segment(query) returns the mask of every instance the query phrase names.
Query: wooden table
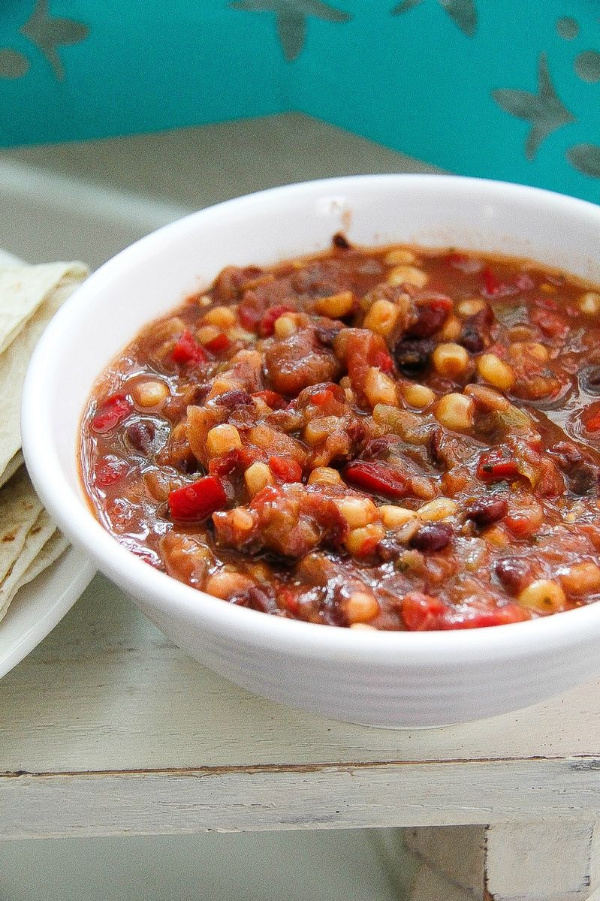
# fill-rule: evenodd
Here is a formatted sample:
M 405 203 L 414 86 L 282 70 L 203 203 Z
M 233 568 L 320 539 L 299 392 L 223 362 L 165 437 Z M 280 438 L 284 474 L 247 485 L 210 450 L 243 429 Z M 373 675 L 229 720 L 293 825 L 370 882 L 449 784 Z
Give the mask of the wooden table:
M 441 827 L 474 825 L 487 828 L 455 830 L 408 829 L 409 844 L 422 858 L 457 875 L 470 857 L 468 879 L 477 880 L 492 864 L 506 880 L 504 856 L 535 846 L 534 872 L 548 883 L 548 862 L 560 860 L 550 884 L 530 897 L 553 899 L 589 897 L 595 819 L 600 805 L 600 688 L 597 681 L 529 710 L 473 724 L 419 731 L 380 730 L 329 721 L 254 697 L 201 667 L 162 636 L 107 579 L 98 575 L 69 615 L 33 653 L 0 683 L 0 838 L 349 827 Z M 462 853 L 449 868 L 444 862 L 457 841 Z M 493 898 L 523 897 L 520 876 L 513 894 L 492 894 Z M 545 863 L 541 868 L 540 839 Z
M 0 682 L 0 838 L 91 836 L 216 831 L 378 827 L 384 848 L 393 855 L 399 828 L 421 867 L 411 890 L 414 901 L 480 898 L 567 901 L 590 898 L 597 881 L 597 821 L 600 804 L 600 683 L 594 682 L 532 709 L 473 724 L 421 731 L 387 731 L 333 722 L 253 697 L 199 666 L 164 638 L 110 582 L 98 575 L 69 615 L 32 654 Z M 126 242 L 145 230 L 140 218 L 145 209 L 153 226 L 179 212 L 184 197 L 195 207 L 253 188 L 291 180 L 352 171 L 412 171 L 419 166 L 384 149 L 297 116 L 239 126 L 237 143 L 223 140 L 236 126 L 66 147 L 58 150 L 35 148 L 14 153 L 2 163 L 0 190 L 13 191 L 14 173 L 31 164 L 47 168 L 51 214 L 45 218 L 52 257 L 80 255 L 94 264 L 118 242 Z M 12 208 L 20 202 L 22 233 L 2 224 L 0 243 L 29 260 L 36 248 L 27 248 L 29 210 L 38 195 L 37 181 L 30 189 L 21 178 Z M 158 185 L 151 207 L 139 206 L 128 220 L 129 195 L 114 196 L 114 222 L 110 221 L 111 190 L 133 191 Z M 70 229 L 56 227 L 56 217 L 68 215 L 63 179 L 76 179 L 77 216 Z M 204 147 L 203 181 L 193 183 L 189 155 Z M 159 183 L 166 153 L 184 182 Z M 85 178 L 95 179 L 88 214 L 80 214 Z M 272 160 L 267 167 L 257 148 L 269 145 Z M 67 254 L 76 239 L 78 251 Z

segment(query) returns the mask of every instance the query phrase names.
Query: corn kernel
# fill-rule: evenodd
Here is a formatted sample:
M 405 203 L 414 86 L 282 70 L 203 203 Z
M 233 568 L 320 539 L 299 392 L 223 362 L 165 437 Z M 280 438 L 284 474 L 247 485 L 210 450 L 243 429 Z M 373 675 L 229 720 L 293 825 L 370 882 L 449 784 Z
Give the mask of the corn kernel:
M 460 316 L 467 317 L 471 317 L 485 309 L 486 304 L 481 298 L 468 298 L 468 299 L 461 300 L 457 306 L 457 311 Z
M 566 597 L 563 590 L 557 582 L 546 579 L 539 579 L 529 584 L 518 596 L 518 602 L 528 609 L 541 614 L 549 614 L 559 611 L 563 608 L 566 601 Z
M 487 386 L 474 384 L 468 384 L 463 391 L 475 400 L 487 411 L 506 411 L 512 406 L 505 396 L 494 389 Z
M 379 299 L 374 302 L 368 311 L 364 320 L 363 327 L 384 337 L 390 334 L 395 326 L 399 316 L 400 308 L 390 301 L 383 299 Z
M 374 545 L 384 537 L 385 533 L 383 526 L 379 523 L 372 523 L 363 527 L 352 529 L 349 533 L 345 542 L 347 550 L 352 554 L 357 556 L 361 556 L 370 551 Z
M 445 519 L 455 514 L 459 508 L 457 502 L 447 498 L 437 498 L 422 506 L 418 511 L 418 515 L 421 520 L 428 521 L 436 521 Z
M 398 403 L 397 397 L 396 384 L 392 379 L 383 373 L 376 367 L 370 367 L 367 373 L 364 389 L 367 398 L 372 407 L 378 404 L 384 404 L 394 406 Z
M 458 431 L 465 431 L 471 428 L 473 424 L 474 408 L 474 402 L 470 397 L 456 393 L 451 393 L 441 398 L 437 403 L 435 409 L 434 414 L 436 418 L 440 423 L 448 428 Z
M 402 248 L 396 248 L 389 251 L 384 257 L 383 262 L 388 266 L 409 265 L 415 263 L 416 259 L 415 254 L 410 250 Z
M 451 342 L 455 341 L 459 338 L 462 331 L 462 325 L 460 319 L 452 313 L 446 320 L 441 329 L 439 330 L 438 335 L 442 340 Z
M 297 325 L 293 317 L 289 315 L 284 314 L 277 318 L 274 324 L 274 333 L 276 337 L 283 340 L 291 336 L 298 330 Z
M 354 306 L 354 294 L 350 291 L 345 291 L 325 297 L 320 298 L 315 301 L 314 308 L 315 312 L 320 315 L 332 318 L 341 318 L 349 314 L 352 310 Z
M 356 631 L 365 631 L 376 632 L 378 631 L 375 627 L 368 624 L 369 623 L 358 622 L 354 622 L 349 625 L 349 629 Z
M 506 547 L 510 545 L 510 540 L 504 528 L 499 525 L 493 525 L 486 529 L 483 534 L 486 541 L 496 547 Z
M 365 526 L 374 521 L 378 518 L 378 510 L 374 503 L 371 499 L 348 496 L 341 498 L 337 498 L 333 501 L 351 529 L 359 528 Z
M 391 269 L 387 276 L 387 282 L 392 285 L 410 284 L 420 288 L 424 288 L 428 281 L 428 275 L 422 270 L 416 267 L 409 265 L 399 265 Z
M 214 379 L 209 393 L 206 400 L 210 400 L 215 397 L 219 396 L 237 388 L 240 385 L 223 376 Z
M 237 573 L 222 571 L 211 576 L 207 581 L 204 590 L 209 594 L 222 599 L 227 600 L 240 594 L 254 586 L 254 581 L 247 576 Z
M 591 291 L 585 293 L 579 298 L 578 305 L 582 313 L 591 316 L 598 316 L 600 313 L 600 294 L 596 292 Z
M 502 360 L 496 354 L 490 353 L 486 353 L 477 359 L 477 370 L 479 374 L 486 382 L 503 391 L 510 391 L 515 381 L 515 374 L 511 367 Z
M 458 378 L 466 372 L 469 361 L 469 355 L 465 348 L 460 345 L 453 343 L 444 343 L 436 345 L 432 355 L 432 362 L 435 369 L 441 376 L 448 378 Z
M 237 318 L 235 313 L 231 308 L 224 306 L 216 306 L 207 312 L 202 319 L 204 324 L 213 325 L 222 330 L 226 330 L 237 324 Z
M 402 394 L 405 400 L 409 405 L 418 409 L 424 409 L 430 405 L 435 399 L 435 393 L 428 387 L 420 384 L 412 383 L 408 383 L 402 387 Z
M 260 462 L 255 462 L 246 469 L 244 475 L 244 479 L 249 493 L 253 496 L 267 486 L 274 483 L 274 478 L 268 465 Z
M 573 565 L 564 573 L 559 577 L 563 588 L 572 595 L 579 595 L 593 594 L 600 591 L 600 569 L 596 564 L 591 561 L 584 561 Z
M 329 467 L 316 467 L 310 474 L 308 480 L 308 484 L 328 484 L 337 485 L 342 484 L 343 481 L 338 471 Z
M 228 424 L 223 424 L 212 427 L 208 432 L 206 439 L 206 444 L 207 450 L 210 456 L 220 456 L 227 453 L 232 450 L 242 448 L 242 443 L 241 438 L 236 427 Z
M 169 395 L 169 388 L 164 382 L 156 379 L 138 382 L 130 390 L 134 401 L 137 405 L 145 408 L 157 406 L 165 400 Z
M 345 600 L 344 607 L 344 611 L 350 624 L 366 623 L 373 619 L 378 614 L 380 609 L 377 600 L 374 595 L 366 591 L 355 591 Z
M 409 521 L 416 518 L 416 513 L 412 510 L 391 504 L 387 504 L 379 506 L 379 513 L 386 529 L 393 530 L 401 528 Z
M 326 440 L 327 437 L 340 426 L 340 421 L 339 417 L 333 416 L 328 416 L 315 419 L 307 423 L 303 431 L 303 438 L 309 445 L 313 446 Z
M 208 344 L 208 343 L 221 335 L 222 331 L 214 325 L 204 325 L 199 328 L 196 334 L 199 342 L 204 345 Z
M 236 530 L 244 532 L 250 531 L 254 524 L 254 518 L 250 512 L 242 507 L 236 507 L 231 512 L 231 516 L 233 524 Z

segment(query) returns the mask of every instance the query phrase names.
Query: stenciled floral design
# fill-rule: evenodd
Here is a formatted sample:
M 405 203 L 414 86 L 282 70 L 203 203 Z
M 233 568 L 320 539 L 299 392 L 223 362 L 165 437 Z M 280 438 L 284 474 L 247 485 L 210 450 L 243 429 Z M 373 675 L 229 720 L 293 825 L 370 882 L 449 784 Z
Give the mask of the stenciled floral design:
M 467 36 L 472 37 L 475 33 L 477 25 L 477 12 L 474 0 L 436 0 L 439 4 L 447 13 L 455 23 Z M 423 0 L 402 0 L 392 11 L 392 15 L 397 15 L 408 11 L 423 2 Z
M 37 0 L 34 9 L 29 19 L 20 29 L 20 33 L 35 45 L 48 61 L 57 80 L 62 81 L 66 76 L 58 51 L 60 47 L 80 43 L 88 37 L 89 29 L 87 25 L 72 20 L 51 15 L 48 6 L 48 0 Z M 9 48 L 1 48 L 0 53 L 0 78 L 15 79 L 26 75 L 30 67 L 30 62 L 24 54 Z
M 344 23 L 351 19 L 350 14 L 343 12 L 336 8 L 319 0 L 239 0 L 230 4 L 232 8 L 250 12 L 270 12 L 275 14 L 277 31 L 285 58 L 289 63 L 298 58 L 304 47 L 308 17 L 313 17 L 326 21 L 336 23 Z
M 546 54 L 541 54 L 538 67 L 538 90 L 537 94 L 521 90 L 511 89 L 497 89 L 492 92 L 492 97 L 501 108 L 512 115 L 530 121 L 532 127 L 528 135 L 525 147 L 525 154 L 528 159 L 533 159 L 538 148 L 546 137 L 558 128 L 577 121 L 575 116 L 568 110 L 558 96 L 551 82 Z M 573 167 L 583 174 L 593 178 L 600 178 L 600 146 L 590 143 L 582 143 L 570 147 L 566 152 L 566 158 Z M 587 50 L 577 54 L 573 64 L 574 72 L 580 80 L 588 84 L 600 83 L 600 53 L 595 50 Z M 573 17 L 562 17 L 557 20 L 556 27 L 558 35 L 569 42 L 579 35 L 579 24 Z
M 533 159 L 537 150 L 541 144 L 552 132 L 569 123 L 574 122 L 575 118 L 559 98 L 551 82 L 546 55 L 542 54 L 539 59 L 538 72 L 538 89 L 537 93 L 513 89 L 500 89 L 492 91 L 492 97 L 501 108 L 512 115 L 530 122 L 531 126 L 525 145 L 525 154 L 528 159 Z

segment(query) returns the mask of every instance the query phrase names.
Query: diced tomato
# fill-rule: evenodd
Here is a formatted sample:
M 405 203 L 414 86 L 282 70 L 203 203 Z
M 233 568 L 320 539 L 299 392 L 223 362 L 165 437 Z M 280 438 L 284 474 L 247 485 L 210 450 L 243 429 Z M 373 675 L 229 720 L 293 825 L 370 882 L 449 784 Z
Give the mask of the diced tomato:
M 516 478 L 519 474 L 518 464 L 516 460 L 505 456 L 501 450 L 493 449 L 480 455 L 476 474 L 478 478 L 484 481 L 491 481 Z
M 384 463 L 376 462 L 352 462 L 345 467 L 342 473 L 345 480 L 351 484 L 367 491 L 372 494 L 383 495 L 390 498 L 399 498 L 407 496 L 408 481 L 402 473 Z
M 503 606 L 486 610 L 482 609 L 473 609 L 466 611 L 456 611 L 444 617 L 439 626 L 442 630 L 453 630 L 489 627 L 526 621 L 531 619 L 531 614 L 516 603 L 509 603 Z
M 549 337 L 554 338 L 565 338 L 569 330 L 569 325 L 562 316 L 549 310 L 541 308 L 533 309 L 530 315 L 531 320 Z
M 102 488 L 108 487 L 118 482 L 125 474 L 129 468 L 127 461 L 116 456 L 110 455 L 99 459 L 94 468 L 94 480 L 96 485 Z
M 427 631 L 440 629 L 443 618 L 448 608 L 442 601 L 434 597 L 418 591 L 414 591 L 407 594 L 403 599 L 400 606 L 401 615 L 407 630 L 412 631 Z
M 171 491 L 168 497 L 168 503 L 171 515 L 174 520 L 185 521 L 198 521 L 206 518 L 216 511 L 225 507 L 227 503 L 227 497 L 221 481 L 215 475 L 208 475 L 191 484 Z
M 285 588 L 278 591 L 277 594 L 280 606 L 282 607 L 295 617 L 299 614 L 300 609 L 300 605 L 296 594 L 289 589 Z
M 582 414 L 582 420 L 587 432 L 594 433 L 600 431 L 600 402 L 593 402 L 585 408 Z
M 111 395 L 103 402 L 91 421 L 91 428 L 95 433 L 103 434 L 109 431 L 115 427 L 126 418 L 133 409 L 133 405 L 124 394 L 120 393 Z
M 226 351 L 231 346 L 231 342 L 227 335 L 221 333 L 206 343 L 205 347 L 212 353 L 220 353 Z
M 315 405 L 320 406 L 325 406 L 332 402 L 335 398 L 334 393 L 329 389 L 328 388 L 315 392 L 310 398 L 310 402 Z
M 388 353 L 382 351 L 378 351 L 374 354 L 373 361 L 373 365 L 379 368 L 384 373 L 388 373 L 392 371 L 395 366 L 391 357 Z
M 172 357 L 175 362 L 179 364 L 184 364 L 192 362 L 197 363 L 206 362 L 207 358 L 205 353 L 202 347 L 190 331 L 186 329 L 181 335 L 175 345 L 172 352 Z
M 302 467 L 295 460 L 290 457 L 280 456 L 272 456 L 269 460 L 269 466 L 274 476 L 280 481 L 286 483 L 302 481 Z
M 291 307 L 284 305 L 277 305 L 268 309 L 262 317 L 258 325 L 258 332 L 261 337 L 269 337 L 273 335 L 275 322 L 279 317 L 288 312 L 294 312 Z
M 281 409 L 287 406 L 287 401 L 280 393 L 267 389 L 265 390 L 259 391 L 252 394 L 253 399 L 254 398 L 262 399 L 266 405 L 274 409 Z

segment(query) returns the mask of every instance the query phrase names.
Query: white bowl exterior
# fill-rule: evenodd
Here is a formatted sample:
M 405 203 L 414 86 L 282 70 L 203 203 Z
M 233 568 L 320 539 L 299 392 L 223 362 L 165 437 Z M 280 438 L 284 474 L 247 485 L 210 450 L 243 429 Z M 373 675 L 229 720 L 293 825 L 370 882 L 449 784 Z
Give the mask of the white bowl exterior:
M 105 573 L 124 588 L 162 631 L 196 658 L 237 683 L 261 695 L 341 719 L 390 727 L 437 725 L 475 719 L 522 707 L 557 693 L 600 671 L 600 604 L 534 622 L 452 633 L 367 633 L 289 621 L 229 605 L 161 575 L 126 551 L 94 520 L 81 489 L 77 462 L 81 414 L 95 378 L 146 322 L 174 308 L 186 295 L 209 284 L 224 265 L 266 264 L 328 248 L 333 233 L 342 229 L 352 242 L 369 245 L 404 242 L 514 254 L 533 258 L 600 283 L 600 208 L 584 202 L 525 187 L 457 177 L 392 175 L 331 179 L 267 191 L 204 210 L 148 236 L 107 263 L 82 286 L 51 323 L 32 360 L 24 392 L 22 428 L 26 460 L 35 485 L 46 506 L 73 542 L 82 545 Z

